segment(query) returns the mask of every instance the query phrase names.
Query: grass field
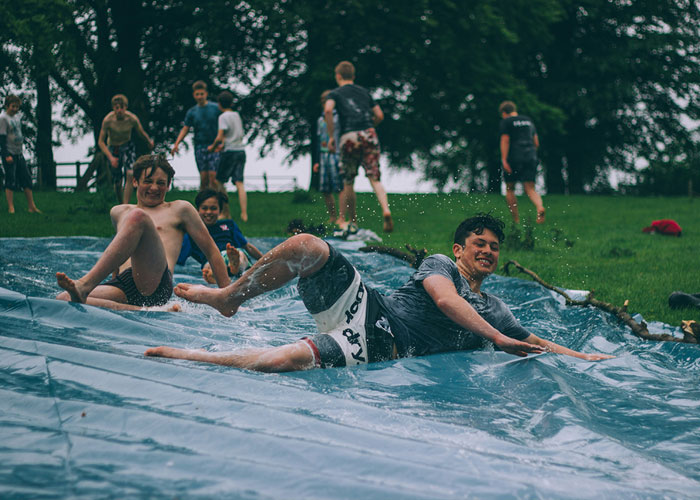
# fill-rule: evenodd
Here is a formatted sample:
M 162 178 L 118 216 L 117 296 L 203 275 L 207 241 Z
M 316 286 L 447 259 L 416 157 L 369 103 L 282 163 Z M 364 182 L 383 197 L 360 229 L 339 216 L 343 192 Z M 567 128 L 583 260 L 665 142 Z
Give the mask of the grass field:
M 521 239 L 515 238 L 512 226 L 508 224 L 509 237 L 501 252 L 500 266 L 512 259 L 533 270 L 551 284 L 571 289 L 594 290 L 597 298 L 620 306 L 628 298 L 630 312 L 640 312 L 648 322 L 654 320 L 676 325 L 683 319 L 700 319 L 700 311 L 673 311 L 667 305 L 668 295 L 675 290 L 700 293 L 700 201 L 687 198 L 640 198 L 616 196 L 567 196 L 551 195 L 544 198 L 547 211 L 547 223 L 532 228 L 534 248 L 522 248 L 529 221 L 534 221 L 534 210 L 526 197 L 519 198 L 524 225 L 520 227 Z M 359 226 L 373 230 L 382 237 L 385 245 L 401 248 L 406 244 L 426 248 L 429 252 L 451 254 L 451 243 L 454 229 L 462 219 L 478 211 L 491 211 L 506 221 L 510 220 L 503 197 L 495 195 L 438 194 L 414 194 L 390 195 L 390 201 L 395 220 L 395 231 L 387 236 L 381 232 L 381 218 L 374 195 L 362 193 L 358 195 Z M 108 214 L 111 200 L 100 195 L 81 193 L 36 192 L 35 197 L 44 214 L 28 214 L 23 196 L 16 196 L 17 215 L 0 215 L 0 237 L 27 237 L 84 235 L 110 237 L 113 233 Z M 291 219 L 300 218 L 307 224 L 320 224 L 326 220 L 325 209 L 320 195 L 314 194 L 307 200 L 293 193 L 254 193 L 249 193 L 250 222 L 240 225 L 246 236 L 286 236 L 286 227 Z M 675 219 L 684 230 L 681 238 L 644 234 L 641 230 L 655 219 Z M 195 191 L 174 191 L 168 194 L 167 200 L 179 198 L 194 201 Z M 231 212 L 237 214 L 235 201 Z

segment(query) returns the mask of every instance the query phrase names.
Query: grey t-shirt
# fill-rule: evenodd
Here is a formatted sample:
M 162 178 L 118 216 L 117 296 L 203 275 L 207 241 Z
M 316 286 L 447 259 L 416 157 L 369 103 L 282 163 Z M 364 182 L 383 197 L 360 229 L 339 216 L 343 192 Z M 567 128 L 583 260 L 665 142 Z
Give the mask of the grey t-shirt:
M 4 110 L 0 115 L 0 135 L 6 135 L 6 145 L 7 153 L 14 155 L 18 155 L 22 154 L 22 148 L 23 138 L 20 114 L 18 113 L 13 116 L 9 116 Z
M 443 352 L 480 348 L 483 344 L 483 338 L 459 326 L 440 311 L 422 285 L 423 280 L 434 274 L 444 276 L 453 282 L 459 295 L 468 301 L 485 320 L 503 334 L 518 340 L 523 340 L 531 334 L 522 327 L 503 301 L 496 297 L 483 292 L 479 295 L 471 291 L 467 279 L 461 275 L 454 261 L 445 255 L 437 254 L 426 258 L 419 268 L 407 282 L 390 296 L 382 297 L 381 301 L 392 329 L 400 356 L 418 356 Z
M 242 122 L 239 114 L 234 111 L 224 111 L 218 118 L 218 124 L 219 130 L 224 130 L 224 142 L 223 151 L 241 151 L 245 150 L 243 143 L 244 134 Z

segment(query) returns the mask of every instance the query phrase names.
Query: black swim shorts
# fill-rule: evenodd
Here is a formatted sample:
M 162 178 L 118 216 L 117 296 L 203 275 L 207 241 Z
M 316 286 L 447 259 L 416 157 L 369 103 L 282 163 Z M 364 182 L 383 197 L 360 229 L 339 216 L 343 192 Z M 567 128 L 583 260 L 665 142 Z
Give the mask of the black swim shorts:
M 173 291 L 173 284 L 172 275 L 169 269 L 166 265 L 161 281 L 156 289 L 151 295 L 147 296 L 143 295 L 138 289 L 133 279 L 132 268 L 128 268 L 115 278 L 103 284 L 118 288 L 123 291 L 126 296 L 128 304 L 141 307 L 148 307 L 164 305 L 171 298 Z
M 314 355 L 316 365 L 324 368 L 350 366 L 391 359 L 394 351 L 394 343 L 388 321 L 384 317 L 377 291 L 368 288 L 362 283 L 359 273 L 342 254 L 329 245 L 330 255 L 328 261 L 317 273 L 299 280 L 298 285 L 299 292 L 305 305 L 316 321 L 320 333 L 304 340 L 308 344 Z

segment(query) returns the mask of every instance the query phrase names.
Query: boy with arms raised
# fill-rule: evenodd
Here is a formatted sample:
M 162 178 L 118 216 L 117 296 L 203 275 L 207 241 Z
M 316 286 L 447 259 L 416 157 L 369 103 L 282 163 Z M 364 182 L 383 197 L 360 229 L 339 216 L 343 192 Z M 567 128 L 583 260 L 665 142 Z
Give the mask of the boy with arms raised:
M 155 144 L 146 133 L 136 115 L 127 110 L 128 104 L 128 98 L 121 94 L 117 94 L 111 99 L 112 111 L 104 117 L 98 139 L 98 145 L 110 163 L 112 178 L 117 199 L 125 204 L 130 203 L 133 187 L 133 165 L 136 159 L 136 148 L 132 138 L 133 129 L 146 140 L 152 150 Z
M 116 230 L 116 235 L 93 268 L 80 279 L 73 280 L 60 272 L 56 274 L 58 285 L 66 291 L 58 295 L 58 299 L 84 303 L 118 310 L 135 310 L 143 307 L 162 306 L 171 298 L 173 288 L 172 274 L 185 234 L 189 234 L 206 255 L 219 286 L 225 286 L 230 283 L 224 261 L 199 216 L 191 204 L 181 199 L 166 203 L 164 199 L 175 171 L 162 155 L 147 155 L 139 158 L 134 165 L 133 185 L 136 190 L 137 205 L 124 204 L 113 207 L 110 215 Z M 99 284 L 113 272 L 117 275 L 110 282 Z

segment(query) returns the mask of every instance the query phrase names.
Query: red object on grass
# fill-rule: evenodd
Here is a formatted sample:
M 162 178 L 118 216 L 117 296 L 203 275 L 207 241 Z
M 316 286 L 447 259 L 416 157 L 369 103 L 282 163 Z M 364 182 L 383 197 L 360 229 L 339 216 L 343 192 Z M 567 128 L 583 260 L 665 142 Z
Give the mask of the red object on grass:
M 661 220 L 653 221 L 651 226 L 643 228 L 642 232 L 649 233 L 655 233 L 680 237 L 682 230 L 680 226 L 676 221 L 669 219 L 663 219 Z

